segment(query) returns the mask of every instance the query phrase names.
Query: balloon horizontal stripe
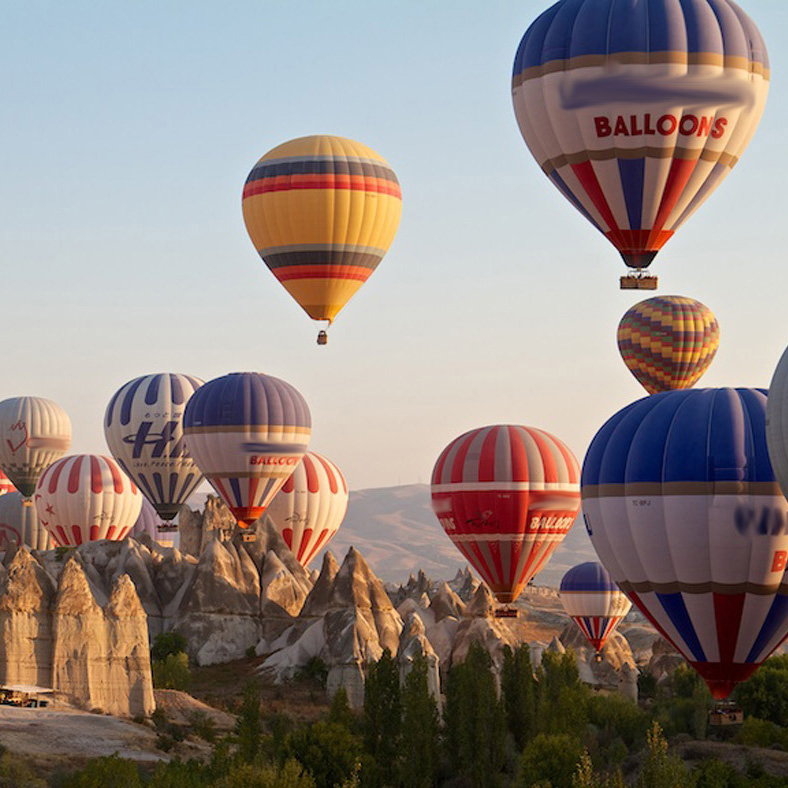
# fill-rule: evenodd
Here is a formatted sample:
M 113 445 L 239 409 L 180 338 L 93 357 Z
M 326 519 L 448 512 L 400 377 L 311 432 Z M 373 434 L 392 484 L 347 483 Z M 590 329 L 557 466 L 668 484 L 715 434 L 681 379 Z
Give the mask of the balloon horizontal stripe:
M 393 171 L 382 158 L 378 159 L 330 154 L 330 155 L 295 156 L 270 158 L 266 155 L 258 161 L 248 177 L 247 181 L 271 175 L 281 175 L 293 173 L 315 173 L 334 172 L 357 175 L 370 175 L 388 178 L 397 183 L 398 181 Z
M 549 542 L 561 542 L 574 521 L 572 517 L 567 527 L 549 528 L 542 527 L 531 530 L 526 528 L 523 532 L 514 534 L 496 533 L 481 534 L 477 533 L 469 534 L 448 534 L 453 543 L 462 543 L 493 542 L 508 543 L 517 543 L 522 542 L 524 536 L 537 533 L 540 538 L 531 540 L 536 543 Z
M 582 164 L 589 162 L 599 162 L 619 160 L 670 159 L 718 163 L 732 169 L 738 162 L 739 158 L 722 150 L 711 150 L 705 147 L 687 148 L 669 144 L 664 147 L 654 146 L 643 146 L 635 148 L 612 147 L 601 149 L 584 149 L 571 153 L 566 153 L 540 161 L 540 166 L 547 176 L 567 166 Z M 665 138 L 669 142 L 675 142 L 674 136 Z
M 780 494 L 780 488 L 777 482 L 756 482 L 721 480 L 720 481 L 654 482 L 613 483 L 596 485 L 584 484 L 582 491 L 582 499 L 613 497 L 618 498 L 624 496 L 632 498 L 643 497 L 657 497 L 687 495 L 711 495 L 720 496 L 757 495 L 770 496 Z
M 760 584 L 748 581 L 734 584 L 728 584 L 711 581 L 692 583 L 684 581 L 675 581 L 660 583 L 648 581 L 620 581 L 619 585 L 624 592 L 628 594 L 632 593 L 641 594 L 652 592 L 658 594 L 675 594 L 679 593 L 692 595 L 713 593 L 727 596 L 745 594 L 762 595 L 760 596 L 778 594 L 782 596 L 788 595 L 788 582 L 784 579 L 776 583 L 766 584 Z
M 662 64 L 696 66 L 713 66 L 729 69 L 735 69 L 761 76 L 766 80 L 770 80 L 770 69 L 760 61 L 738 56 L 728 56 L 707 52 L 690 53 L 679 51 L 667 51 L 663 52 L 625 52 L 605 54 L 586 55 L 565 59 L 552 59 L 540 65 L 530 66 L 513 75 L 512 90 L 527 82 L 555 72 L 566 72 L 578 69 L 607 66 L 612 64 L 627 65 L 649 65 Z
M 306 189 L 316 189 L 349 190 L 371 192 L 388 195 L 401 199 L 401 191 L 398 184 L 385 179 L 337 174 L 323 174 L 305 175 L 295 174 L 291 176 L 284 176 L 253 181 L 246 184 L 243 191 L 243 199 L 247 199 L 258 195 L 275 192 L 283 192 Z
M 431 490 L 433 494 L 440 493 L 488 491 L 557 491 L 569 493 L 573 496 L 580 497 L 579 488 L 577 482 L 549 482 L 529 481 L 523 482 L 491 481 L 489 482 L 462 482 L 438 484 L 433 484 Z
M 252 424 L 204 425 L 195 424 L 184 427 L 185 435 L 202 434 L 217 432 L 238 433 L 248 432 L 251 437 L 261 434 L 276 434 L 291 433 L 308 436 L 311 434 L 311 426 L 306 426 L 286 424 L 281 425 L 275 424 L 262 425 L 262 427 Z M 282 450 L 277 447 L 277 451 Z
M 327 271 L 332 271 L 357 267 L 368 269 L 366 274 L 375 269 L 384 255 L 384 250 L 372 250 L 363 252 L 341 251 L 330 249 L 311 249 L 307 251 L 277 251 L 267 250 L 259 254 L 265 257 L 266 262 L 270 269 L 274 270 L 284 267 L 303 267 L 314 266 L 322 268 Z
M 364 267 L 344 266 L 293 266 L 276 269 L 272 267 L 272 271 L 280 282 L 305 279 L 306 280 L 312 279 L 323 280 L 327 279 L 356 281 L 365 282 L 369 277 L 374 269 Z

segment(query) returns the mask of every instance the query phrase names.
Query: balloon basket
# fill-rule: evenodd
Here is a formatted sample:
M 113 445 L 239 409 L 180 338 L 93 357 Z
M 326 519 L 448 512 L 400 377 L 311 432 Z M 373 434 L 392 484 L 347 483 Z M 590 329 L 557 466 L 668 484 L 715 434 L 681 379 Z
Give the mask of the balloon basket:
M 495 618 L 517 618 L 519 615 L 519 611 L 515 608 L 505 607 L 496 609 L 494 614 Z
M 241 532 L 241 538 L 242 542 L 253 543 L 257 541 L 257 537 L 256 533 L 252 532 L 251 533 Z
M 718 701 L 709 712 L 709 725 L 717 727 L 740 725 L 743 721 L 743 711 L 737 704 L 732 701 Z
M 594 655 L 594 662 L 600 665 L 603 661 L 603 655 L 601 651 L 597 651 Z
M 159 534 L 174 533 L 178 531 L 178 525 L 166 524 L 162 523 L 162 524 L 157 525 L 157 530 Z
M 328 336 L 326 330 L 320 330 L 317 336 L 317 344 L 320 346 L 327 345 L 328 341 Z
M 620 277 L 620 290 L 656 290 L 658 286 L 658 277 L 641 274 L 628 274 Z

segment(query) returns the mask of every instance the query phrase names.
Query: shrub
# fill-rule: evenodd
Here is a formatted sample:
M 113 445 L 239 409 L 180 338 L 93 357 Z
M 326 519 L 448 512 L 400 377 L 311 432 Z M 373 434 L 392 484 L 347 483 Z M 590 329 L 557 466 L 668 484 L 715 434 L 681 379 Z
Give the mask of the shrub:
M 519 782 L 520 786 L 529 787 L 540 781 L 548 781 L 555 786 L 570 786 L 583 754 L 583 748 L 580 739 L 566 734 L 539 734 L 527 744 L 520 759 Z
M 188 643 L 185 637 L 178 632 L 173 631 L 157 634 L 151 649 L 151 660 L 162 661 L 171 654 L 186 653 L 188 648 Z
M 183 652 L 168 654 L 165 659 L 153 661 L 151 666 L 154 686 L 159 689 L 165 689 L 188 690 L 191 683 L 191 674 L 189 668 L 187 655 Z

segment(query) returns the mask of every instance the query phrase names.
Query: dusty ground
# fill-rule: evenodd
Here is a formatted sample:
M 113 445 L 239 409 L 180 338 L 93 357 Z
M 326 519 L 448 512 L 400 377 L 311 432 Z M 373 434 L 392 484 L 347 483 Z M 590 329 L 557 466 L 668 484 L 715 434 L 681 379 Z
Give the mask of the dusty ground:
M 152 762 L 168 759 L 167 755 L 156 750 L 155 744 L 156 738 L 154 731 L 142 725 L 112 717 L 73 710 L 28 709 L 9 706 L 0 706 L 0 743 L 10 751 L 27 756 L 36 761 L 107 756 L 117 753 L 123 757 L 140 762 Z

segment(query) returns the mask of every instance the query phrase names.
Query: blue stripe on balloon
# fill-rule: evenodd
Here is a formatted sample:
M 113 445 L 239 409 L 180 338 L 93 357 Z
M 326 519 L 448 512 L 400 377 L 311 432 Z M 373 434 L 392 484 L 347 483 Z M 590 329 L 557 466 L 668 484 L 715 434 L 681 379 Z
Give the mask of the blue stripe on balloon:
M 140 488 L 151 503 L 160 503 L 162 498 L 158 498 L 147 477 L 141 474 L 138 474 L 135 480 Z
M 706 657 L 687 610 L 681 592 L 668 594 L 656 593 L 656 596 L 679 634 L 686 644 L 693 656 L 695 662 L 707 662 Z
M 124 425 L 128 425 L 131 419 L 131 413 L 134 400 L 137 391 L 145 380 L 145 377 L 140 377 L 128 383 L 126 388 L 125 393 L 121 407 L 120 422 Z
M 152 475 L 153 484 L 154 484 L 157 496 L 156 499 L 157 502 L 163 502 L 165 499 L 162 476 L 160 472 L 154 472 Z
M 145 394 L 145 403 L 148 405 L 154 405 L 158 400 L 160 384 L 163 376 L 160 373 L 149 377 L 148 387 Z
M 242 495 L 239 479 L 234 477 L 229 479 L 230 487 L 235 498 L 236 504 L 238 506 L 244 506 L 244 501 Z M 253 505 L 253 502 L 249 501 L 247 505 Z
M 181 503 L 185 501 L 189 496 L 194 486 L 196 486 L 195 480 L 196 474 L 190 472 L 186 477 L 177 496 L 173 502 Z
M 177 485 L 179 474 L 176 472 L 171 472 L 170 474 L 168 496 L 167 501 L 175 501 L 175 497 Z
M 754 663 L 763 659 L 763 652 L 776 635 L 784 629 L 786 618 L 788 614 L 788 596 L 781 594 L 776 594 L 765 620 L 745 661 L 747 663 Z
M 170 394 L 171 402 L 176 405 L 180 405 L 184 403 L 186 399 L 181 377 L 180 375 L 171 374 L 169 377 L 170 385 Z
M 569 569 L 560 582 L 560 592 L 601 592 L 616 591 L 618 588 L 610 575 L 604 567 L 597 562 L 585 562 Z
M 118 399 L 123 391 L 123 387 L 114 394 L 107 408 L 106 415 L 106 425 L 107 427 L 111 426 L 114 414 L 114 410 Z
M 642 216 L 643 194 L 645 174 L 645 159 L 619 159 L 618 164 L 622 188 L 629 221 L 629 229 L 639 231 L 642 227 Z

